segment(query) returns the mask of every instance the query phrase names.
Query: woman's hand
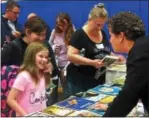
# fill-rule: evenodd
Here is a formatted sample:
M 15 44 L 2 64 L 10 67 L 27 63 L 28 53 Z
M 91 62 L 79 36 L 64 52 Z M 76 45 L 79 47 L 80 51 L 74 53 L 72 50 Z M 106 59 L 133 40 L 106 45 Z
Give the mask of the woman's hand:
M 96 60 L 93 60 L 93 65 L 95 68 L 99 68 L 103 66 L 104 65 L 102 61 L 103 60 L 98 59 L 94 59 Z

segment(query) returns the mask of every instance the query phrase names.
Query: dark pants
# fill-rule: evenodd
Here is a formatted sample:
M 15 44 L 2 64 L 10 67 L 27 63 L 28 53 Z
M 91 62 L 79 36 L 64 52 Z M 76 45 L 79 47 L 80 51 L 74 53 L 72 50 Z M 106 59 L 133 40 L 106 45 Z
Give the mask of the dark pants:
M 64 97 L 67 98 L 71 96 L 71 95 L 75 95 L 77 93 L 86 91 L 86 89 L 84 89 L 80 86 L 73 84 L 70 80 L 69 82 L 69 78 L 67 75 L 66 83 L 64 89 Z
M 83 92 L 87 91 L 87 90 L 95 87 L 100 84 L 104 84 L 105 80 L 105 74 L 104 74 L 97 80 L 89 76 L 88 76 L 78 73 L 72 76 L 71 74 L 70 76 L 68 72 L 66 79 L 66 83 L 64 91 L 65 97 L 68 97 L 72 95 L 75 95 L 76 93 Z
M 49 106 L 55 104 L 58 100 L 58 79 L 56 80 L 51 81 L 54 82 L 52 83 L 56 85 L 56 86 L 53 90 L 53 92 L 49 95 L 47 97 L 48 101 L 47 102 L 47 106 Z

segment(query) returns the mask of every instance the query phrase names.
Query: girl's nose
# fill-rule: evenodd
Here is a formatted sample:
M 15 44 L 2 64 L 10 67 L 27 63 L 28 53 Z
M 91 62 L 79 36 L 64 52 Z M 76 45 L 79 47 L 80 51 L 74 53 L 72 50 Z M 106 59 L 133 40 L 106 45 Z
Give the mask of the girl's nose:
M 45 62 L 47 60 L 44 58 L 41 60 Z

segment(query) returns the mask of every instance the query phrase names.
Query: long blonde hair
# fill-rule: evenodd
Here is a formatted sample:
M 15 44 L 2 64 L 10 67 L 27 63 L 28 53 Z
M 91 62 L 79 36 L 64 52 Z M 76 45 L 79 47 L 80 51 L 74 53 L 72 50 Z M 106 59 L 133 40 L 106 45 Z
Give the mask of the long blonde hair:
M 36 54 L 41 51 L 45 50 L 49 51 L 47 47 L 46 47 L 44 43 L 38 42 L 34 42 L 30 44 L 29 44 L 26 50 L 24 55 L 24 59 L 23 63 L 20 68 L 19 72 L 24 71 L 24 70 L 28 72 L 29 72 L 32 77 L 32 78 L 36 85 L 39 81 L 38 72 L 39 74 L 39 72 L 36 65 Z M 50 73 L 47 73 L 46 73 L 46 76 L 44 73 L 45 78 L 45 82 L 47 86 L 50 82 Z M 49 75 L 49 76 L 47 79 L 47 74 Z

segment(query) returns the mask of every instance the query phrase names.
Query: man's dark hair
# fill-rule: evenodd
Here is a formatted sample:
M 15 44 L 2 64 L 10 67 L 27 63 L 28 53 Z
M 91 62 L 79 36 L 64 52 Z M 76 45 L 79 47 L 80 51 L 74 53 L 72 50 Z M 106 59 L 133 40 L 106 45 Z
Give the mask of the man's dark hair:
M 6 5 L 6 10 L 11 10 L 15 7 L 21 8 L 20 7 L 16 2 L 12 1 L 8 1 Z
M 137 38 L 141 36 L 145 35 L 145 27 L 143 22 L 140 17 L 135 14 L 131 12 L 121 12 L 119 13 L 108 20 L 108 27 L 110 27 L 112 31 L 112 33 L 117 34 L 121 33 L 119 32 L 124 32 L 124 33 L 128 40 L 134 40 L 135 42 L 136 38 Z

